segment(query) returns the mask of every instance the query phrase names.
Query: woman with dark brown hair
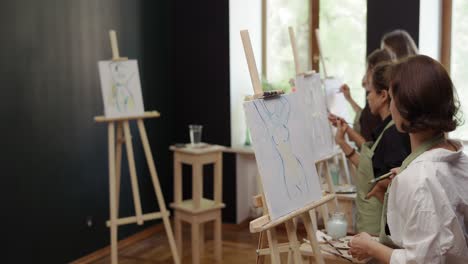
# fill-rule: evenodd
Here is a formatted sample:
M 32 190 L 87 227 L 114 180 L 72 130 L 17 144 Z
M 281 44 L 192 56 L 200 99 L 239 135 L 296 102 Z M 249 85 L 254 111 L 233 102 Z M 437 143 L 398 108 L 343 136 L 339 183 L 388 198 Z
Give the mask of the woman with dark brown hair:
M 457 116 L 459 105 L 451 79 L 441 64 L 427 56 L 417 55 L 395 64 L 389 71 L 390 80 L 391 114 L 398 130 L 409 134 L 412 153 L 405 159 L 389 187 L 383 199 L 384 204 L 380 237 L 380 243 L 372 240 L 368 233 L 360 233 L 350 241 L 350 254 L 359 259 L 371 257 L 383 263 L 468 263 L 468 157 L 464 154 L 462 145 L 458 142 L 448 139 L 443 135 L 454 130 L 459 123 Z M 388 224 L 389 233 L 383 227 Z

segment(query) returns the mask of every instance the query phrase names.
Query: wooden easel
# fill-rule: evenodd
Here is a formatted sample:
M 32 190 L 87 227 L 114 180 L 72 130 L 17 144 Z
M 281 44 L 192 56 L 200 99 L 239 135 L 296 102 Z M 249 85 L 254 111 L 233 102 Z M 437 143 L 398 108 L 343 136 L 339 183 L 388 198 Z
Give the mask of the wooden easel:
M 335 163 L 338 163 L 338 159 L 341 157 L 343 167 L 349 185 L 351 183 L 349 170 L 345 154 L 340 150 L 315 162 L 320 177 L 324 171 L 328 187 L 328 192 L 335 194 L 335 190 L 333 182 L 331 179 L 331 175 L 328 162 L 333 159 Z M 289 27 L 289 31 L 296 69 L 296 74 L 299 75 L 300 71 L 297 53 L 297 48 L 293 27 Z M 318 28 L 315 31 L 317 42 L 318 51 L 322 65 L 325 79 L 329 77 L 326 70 L 324 57 L 323 57 L 320 38 Z M 325 251 L 323 255 L 325 259 L 331 263 L 348 263 L 351 259 L 345 260 L 342 258 L 331 255 L 329 251 Z M 307 243 L 303 243 L 301 246 L 301 254 L 305 256 L 315 257 L 317 251 Z M 324 223 L 326 229 L 329 215 L 328 206 L 325 204 L 320 208 Z M 339 207 L 338 196 L 334 199 L 335 210 L 344 209 Z M 317 216 L 314 208 L 311 212 L 313 219 Z M 348 220 L 348 224 L 352 225 L 352 221 Z M 353 264 L 356 260 L 352 259 Z
M 321 62 L 324 74 L 324 79 L 332 78 L 327 74 L 326 68 L 325 59 L 324 59 L 322 47 L 320 39 L 320 34 L 319 29 L 315 29 L 314 33 L 315 33 L 316 38 L 319 57 Z M 351 184 L 351 179 L 349 167 L 347 163 L 347 159 L 345 156 L 344 152 L 341 152 L 341 156 L 343 168 L 345 171 L 345 175 L 349 184 Z M 334 159 L 335 163 L 338 163 L 338 159 L 339 157 L 337 154 Z
M 269 245 L 269 248 L 261 249 L 256 253 L 261 255 L 268 254 L 271 256 L 272 263 L 276 264 L 281 262 L 280 257 L 280 252 L 286 252 L 291 251 L 291 259 L 296 263 L 302 263 L 302 257 L 299 249 L 300 243 L 297 237 L 297 223 L 295 220 L 300 217 L 303 221 L 307 234 L 309 240 L 314 250 L 317 263 L 323 264 L 324 262 L 316 236 L 316 228 L 315 217 L 311 216 L 310 211 L 336 198 L 334 192 L 324 196 L 319 200 L 308 205 L 300 209 L 290 213 L 276 220 L 272 221 L 267 213 L 268 209 L 266 204 L 263 198 L 260 200 L 264 209 L 264 215 L 250 222 L 250 232 L 255 233 L 260 233 L 266 231 Z M 262 95 L 262 90 L 253 52 L 249 34 L 247 30 L 240 31 L 242 40 L 253 87 L 255 95 Z M 285 224 L 288 238 L 288 242 L 284 244 L 279 244 L 276 234 L 276 227 L 281 224 Z
M 142 225 L 144 221 L 159 219 L 163 219 L 163 221 L 174 261 L 174 263 L 179 264 L 180 260 L 177 250 L 169 218 L 170 214 L 166 207 L 149 143 L 143 120 L 149 118 L 156 118 L 161 115 L 156 111 L 150 111 L 138 116 L 125 117 L 121 118 L 108 118 L 104 116 L 97 116 L 94 118 L 95 122 L 108 124 L 108 146 L 109 160 L 110 220 L 105 223 L 111 230 L 111 264 L 118 264 L 118 226 L 134 223 Z M 144 150 L 158 204 L 160 211 L 151 213 L 143 214 L 142 211 L 135 165 L 133 148 L 129 122 L 136 120 L 140 136 Z M 124 142 L 126 147 L 134 204 L 136 215 L 122 218 L 118 218 L 122 149 Z M 120 57 L 117 42 L 115 30 L 109 31 L 113 57 L 112 61 L 126 61 L 127 57 Z M 115 137 L 115 129 L 117 123 L 117 137 Z

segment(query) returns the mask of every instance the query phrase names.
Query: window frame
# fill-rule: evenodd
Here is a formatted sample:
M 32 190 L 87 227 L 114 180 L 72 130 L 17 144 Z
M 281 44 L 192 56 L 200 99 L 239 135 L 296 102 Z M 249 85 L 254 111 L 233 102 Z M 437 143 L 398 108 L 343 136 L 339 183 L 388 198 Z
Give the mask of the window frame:
M 452 27 L 453 5 L 453 0 L 442 0 L 441 7 L 441 43 L 440 52 L 441 56 L 440 61 L 444 66 L 449 74 L 451 76 L 451 65 L 452 43 Z M 468 140 L 458 139 L 460 138 L 453 138 L 460 141 L 465 145 L 468 145 Z
M 320 72 L 319 61 L 319 54 L 317 40 L 315 34 L 315 29 L 319 29 L 319 16 L 320 0 L 309 0 L 309 12 L 310 16 L 309 23 L 309 29 L 311 33 L 309 37 L 309 40 L 311 44 L 309 50 L 309 61 L 311 64 L 312 69 L 310 70 L 315 70 L 316 72 Z M 261 13 L 262 21 L 262 41 L 261 45 L 262 53 L 261 70 L 262 78 L 268 79 L 267 72 L 268 63 L 267 58 L 267 4 L 268 6 L 267 0 L 262 0 L 262 15 Z

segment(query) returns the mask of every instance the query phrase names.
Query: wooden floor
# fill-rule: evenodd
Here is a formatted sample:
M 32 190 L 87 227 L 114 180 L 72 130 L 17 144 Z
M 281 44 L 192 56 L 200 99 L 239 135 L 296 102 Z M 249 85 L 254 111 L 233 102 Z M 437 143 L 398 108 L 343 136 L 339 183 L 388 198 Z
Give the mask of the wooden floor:
M 256 252 L 258 241 L 258 234 L 251 234 L 248 229 L 248 225 L 223 224 L 223 264 L 246 263 L 256 263 Z M 164 232 L 163 231 L 153 236 L 137 242 L 119 250 L 119 264 L 132 264 L 139 263 L 143 264 L 158 263 L 173 263 L 172 257 L 168 242 Z M 205 246 L 206 250 L 202 256 L 201 264 L 215 263 L 213 252 L 212 231 L 212 225 L 208 223 L 205 228 L 207 241 Z M 184 225 L 184 231 L 183 254 L 182 263 L 191 263 L 190 229 L 188 225 Z M 108 256 L 90 263 L 95 264 L 106 264 L 111 262 Z M 283 229 L 278 229 L 278 236 L 280 242 L 286 241 L 286 235 Z M 300 230 L 298 236 L 300 239 L 304 236 Z M 269 257 L 266 257 L 264 263 L 270 263 Z M 282 256 L 285 262 L 287 256 Z

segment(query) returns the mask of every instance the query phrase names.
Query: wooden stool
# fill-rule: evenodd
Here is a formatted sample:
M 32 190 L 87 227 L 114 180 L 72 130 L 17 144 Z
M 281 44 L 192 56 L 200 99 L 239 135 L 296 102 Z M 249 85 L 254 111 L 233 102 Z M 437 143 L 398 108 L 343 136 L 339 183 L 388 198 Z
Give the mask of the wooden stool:
M 216 261 L 221 262 L 222 256 L 221 221 L 221 210 L 225 205 L 222 201 L 222 153 L 225 147 L 216 145 L 203 145 L 197 148 L 190 147 L 178 148 L 171 146 L 170 150 L 174 151 L 174 201 L 170 206 L 175 210 L 174 214 L 176 243 L 179 251 L 179 255 L 182 256 L 182 220 L 191 224 L 192 254 L 192 263 L 196 264 L 200 263 L 200 252 L 204 252 L 204 223 L 210 221 L 214 221 L 214 251 Z M 203 198 L 203 165 L 214 164 L 214 200 L 211 200 Z M 182 201 L 182 164 L 188 164 L 192 166 L 192 199 Z

